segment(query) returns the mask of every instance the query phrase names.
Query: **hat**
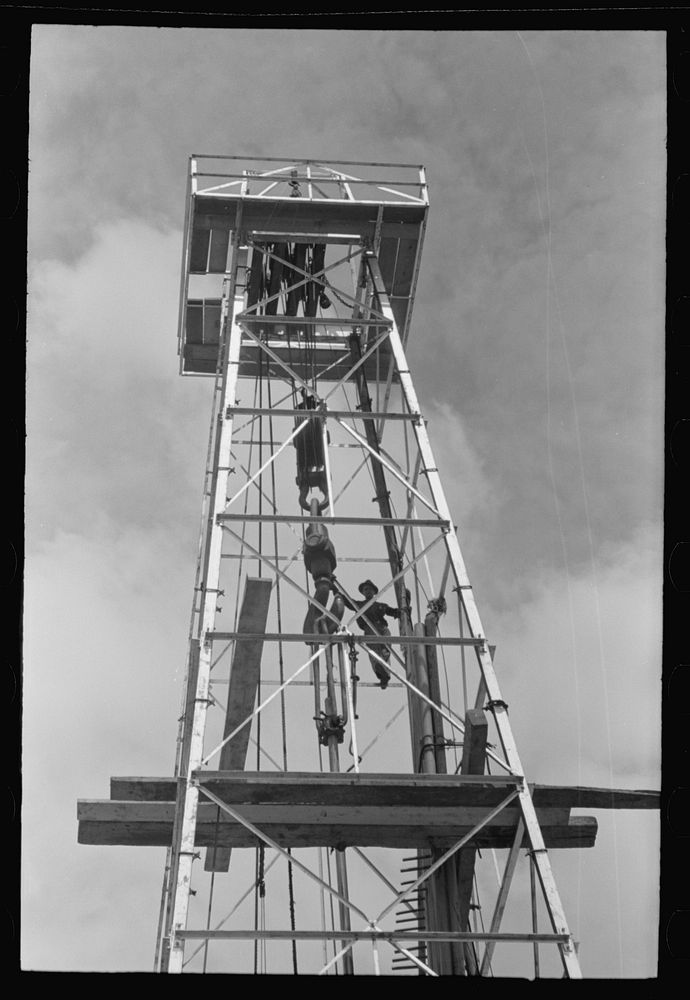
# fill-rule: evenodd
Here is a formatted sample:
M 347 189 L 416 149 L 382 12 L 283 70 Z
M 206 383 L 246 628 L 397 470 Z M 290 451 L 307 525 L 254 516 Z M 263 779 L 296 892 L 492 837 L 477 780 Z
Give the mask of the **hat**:
M 358 588 L 359 592 L 363 594 L 366 587 L 369 587 L 374 590 L 375 593 L 378 593 L 378 588 L 372 581 L 367 579 L 360 584 Z

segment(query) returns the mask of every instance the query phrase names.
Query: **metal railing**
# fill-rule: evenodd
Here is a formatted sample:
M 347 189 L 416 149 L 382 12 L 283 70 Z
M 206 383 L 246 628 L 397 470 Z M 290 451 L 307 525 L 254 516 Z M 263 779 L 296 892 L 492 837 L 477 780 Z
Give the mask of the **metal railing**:
M 214 197 L 257 197 L 284 198 L 299 197 L 314 201 L 333 200 L 337 201 L 410 205 L 428 205 L 428 188 L 424 166 L 416 164 L 395 164 L 391 163 L 278 158 L 274 157 L 256 158 L 194 154 L 190 158 L 191 193 Z

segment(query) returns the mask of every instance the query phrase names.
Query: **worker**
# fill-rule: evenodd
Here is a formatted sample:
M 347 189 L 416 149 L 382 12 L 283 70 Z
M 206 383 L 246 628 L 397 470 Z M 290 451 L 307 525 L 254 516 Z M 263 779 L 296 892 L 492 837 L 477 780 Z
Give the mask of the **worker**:
M 364 633 L 368 635 L 391 636 L 385 617 L 390 617 L 400 619 L 401 615 L 399 610 L 381 602 L 375 601 L 357 621 Z M 373 599 L 378 592 L 376 585 L 369 579 L 362 582 L 358 588 L 365 599 L 361 602 L 350 599 L 343 591 L 335 577 L 331 576 L 334 591 L 342 596 L 344 604 L 352 610 L 357 611 Z M 378 679 L 381 688 L 385 690 L 390 680 L 391 673 L 380 660 L 370 655 L 370 663 Z M 367 649 L 376 654 L 387 663 L 390 659 L 390 646 L 386 644 L 378 644 L 372 645 L 367 645 Z

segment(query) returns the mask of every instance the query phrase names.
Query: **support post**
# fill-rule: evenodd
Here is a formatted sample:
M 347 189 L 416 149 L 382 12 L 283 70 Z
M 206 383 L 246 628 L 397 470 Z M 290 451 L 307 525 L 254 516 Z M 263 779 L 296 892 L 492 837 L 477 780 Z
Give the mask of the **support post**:
M 175 932 L 185 930 L 189 903 L 193 862 L 198 855 L 195 849 L 195 835 L 198 804 L 198 789 L 190 780 L 192 772 L 197 769 L 203 756 L 203 743 L 209 699 L 209 685 L 213 643 L 206 637 L 214 629 L 222 549 L 222 529 L 215 517 L 225 509 L 231 447 L 233 418 L 229 409 L 235 401 L 241 341 L 241 331 L 234 318 L 242 307 L 243 293 L 237 288 L 237 276 L 242 252 L 237 235 L 234 242 L 228 298 L 225 303 L 224 340 L 221 357 L 222 382 L 215 446 L 215 456 L 203 566 L 202 587 L 202 611 L 199 624 L 200 650 L 195 700 L 190 733 L 184 735 L 189 744 L 186 772 L 180 773 L 176 819 L 176 837 L 173 843 L 170 886 L 172 903 L 165 930 L 164 971 L 181 974 L 184 954 L 184 940 Z M 232 301 L 232 316 L 228 318 L 229 301 Z

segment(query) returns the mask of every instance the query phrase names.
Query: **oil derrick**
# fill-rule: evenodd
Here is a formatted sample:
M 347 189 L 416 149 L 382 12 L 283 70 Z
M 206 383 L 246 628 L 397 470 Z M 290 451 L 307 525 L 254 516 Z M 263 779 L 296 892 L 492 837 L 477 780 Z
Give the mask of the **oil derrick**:
M 174 773 L 166 777 L 112 777 L 109 801 L 79 801 L 79 843 L 156 846 L 167 849 L 154 966 L 158 972 L 294 972 L 331 974 L 542 975 L 581 976 L 579 957 L 552 870 L 550 851 L 594 846 L 596 818 L 570 814 L 573 808 L 659 808 L 657 792 L 528 785 L 469 578 L 406 355 L 428 209 L 425 170 L 408 165 L 192 157 L 188 176 L 178 342 L 181 375 L 209 377 L 213 398 L 200 542 Z

